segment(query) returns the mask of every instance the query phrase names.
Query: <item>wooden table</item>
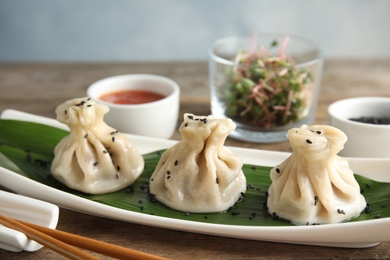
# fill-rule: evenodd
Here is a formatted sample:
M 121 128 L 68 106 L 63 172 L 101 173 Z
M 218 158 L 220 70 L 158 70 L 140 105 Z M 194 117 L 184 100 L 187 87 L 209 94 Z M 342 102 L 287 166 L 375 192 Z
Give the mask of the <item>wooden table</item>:
M 0 64 L 0 111 L 10 108 L 54 118 L 54 110 L 57 105 L 68 99 L 85 96 L 87 87 L 95 81 L 113 75 L 133 73 L 150 73 L 166 76 L 176 81 L 181 86 L 181 103 L 179 123 L 181 123 L 183 112 L 189 112 L 200 115 L 210 115 L 207 62 L 151 63 L 69 64 Z M 298 259 L 331 258 L 377 259 L 390 257 L 390 242 L 385 242 L 375 247 L 362 249 L 347 249 L 287 244 L 245 240 L 190 233 L 149 227 L 86 215 L 61 208 L 58 229 L 123 246 L 174 259 L 251 259 L 300 258 Z M 315 123 L 320 124 L 327 124 L 327 108 L 329 104 L 339 99 L 358 96 L 390 96 L 390 60 L 326 60 L 324 67 L 322 86 Z M 0 259 L 62 259 L 59 255 L 48 249 L 44 248 L 34 253 L 24 252 L 16 253 L 0 250 Z M 278 151 L 290 151 L 289 143 L 258 144 L 228 139 L 226 145 Z M 182 137 L 177 132 L 172 138 L 178 140 Z

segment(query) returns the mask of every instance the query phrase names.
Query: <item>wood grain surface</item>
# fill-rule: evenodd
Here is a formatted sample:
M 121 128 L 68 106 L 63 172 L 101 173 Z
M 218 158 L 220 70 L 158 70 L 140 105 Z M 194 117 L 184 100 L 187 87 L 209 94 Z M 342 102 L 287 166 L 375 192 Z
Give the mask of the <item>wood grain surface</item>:
M 208 65 L 204 60 L 194 62 L 146 63 L 62 64 L 0 64 L 0 112 L 9 108 L 54 118 L 54 110 L 56 106 L 68 99 L 86 96 L 86 88 L 97 80 L 114 75 L 134 73 L 148 73 L 162 75 L 173 79 L 180 85 L 181 93 L 180 115 L 178 119 L 178 126 L 182 119 L 183 113 L 188 112 L 200 115 L 210 115 L 210 103 L 208 82 Z M 384 242 L 375 247 L 360 249 L 351 249 L 298 245 L 246 240 L 213 236 L 155 228 L 86 215 L 61 208 L 58 229 L 72 233 L 135 249 L 173 259 L 338 259 L 383 259 L 390 258 L 390 242 Z M 315 122 L 317 124 L 327 124 L 327 108 L 334 101 L 345 98 L 361 96 L 383 96 L 390 97 L 390 60 L 325 60 L 321 91 Z M 13 253 L 0 249 L 0 259 L 63 259 L 63 257 L 48 249 L 44 248 L 36 252 L 27 252 Z M 290 151 L 289 142 L 259 144 L 240 141 L 228 138 L 226 145 L 277 151 Z M 178 130 L 171 139 L 181 140 Z

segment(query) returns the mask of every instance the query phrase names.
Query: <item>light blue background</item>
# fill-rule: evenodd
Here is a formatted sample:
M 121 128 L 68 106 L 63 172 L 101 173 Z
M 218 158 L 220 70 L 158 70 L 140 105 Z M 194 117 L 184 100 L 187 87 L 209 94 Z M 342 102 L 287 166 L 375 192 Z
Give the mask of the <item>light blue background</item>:
M 0 62 L 31 61 L 155 61 L 200 60 L 207 59 L 207 52 L 211 43 L 218 38 L 236 35 L 249 35 L 253 32 L 276 32 L 300 35 L 311 39 L 321 47 L 325 58 L 367 58 L 390 57 L 390 1 L 384 0 L 219 0 L 110 0 L 0 0 Z

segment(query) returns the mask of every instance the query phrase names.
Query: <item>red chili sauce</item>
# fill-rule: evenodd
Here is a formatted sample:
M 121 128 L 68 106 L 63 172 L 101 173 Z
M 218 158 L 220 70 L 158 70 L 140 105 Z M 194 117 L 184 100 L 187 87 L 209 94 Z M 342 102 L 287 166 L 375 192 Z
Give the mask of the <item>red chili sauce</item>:
M 154 92 L 142 90 L 123 90 L 102 95 L 99 99 L 103 101 L 104 101 L 117 104 L 142 104 L 157 101 L 162 99 L 166 97 L 165 96 Z

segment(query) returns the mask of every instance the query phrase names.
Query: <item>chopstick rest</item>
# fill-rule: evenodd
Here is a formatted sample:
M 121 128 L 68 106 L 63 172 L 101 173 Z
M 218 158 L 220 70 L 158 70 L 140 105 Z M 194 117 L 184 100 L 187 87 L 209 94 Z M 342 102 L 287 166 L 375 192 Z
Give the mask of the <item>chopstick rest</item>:
M 48 202 L 6 191 L 0 187 L 0 214 L 14 219 L 28 221 L 43 226 L 54 229 L 56 228 L 59 217 L 59 210 L 58 206 Z M 0 249 L 4 249 L 13 252 L 18 252 L 22 251 L 33 252 L 41 249 L 43 245 L 31 240 L 24 234 L 16 230 L 0 225 Z M 1 178 L 5 177 L 1 174 Z
M 22 232 L 31 239 L 71 259 L 100 259 L 76 248 L 77 247 L 119 259 L 152 259 L 161 260 L 166 258 L 161 257 L 136 250 L 122 247 L 104 242 L 73 234 L 53 229 L 22 221 L 16 220 L 0 215 L 0 224 L 19 231 Z
M 7 217 L 0 214 L 0 224 L 10 228 L 14 229 L 23 233 L 29 238 L 64 256 L 70 259 L 100 259 L 85 252 L 63 242 L 41 232 L 35 229 L 25 225 L 16 220 Z

